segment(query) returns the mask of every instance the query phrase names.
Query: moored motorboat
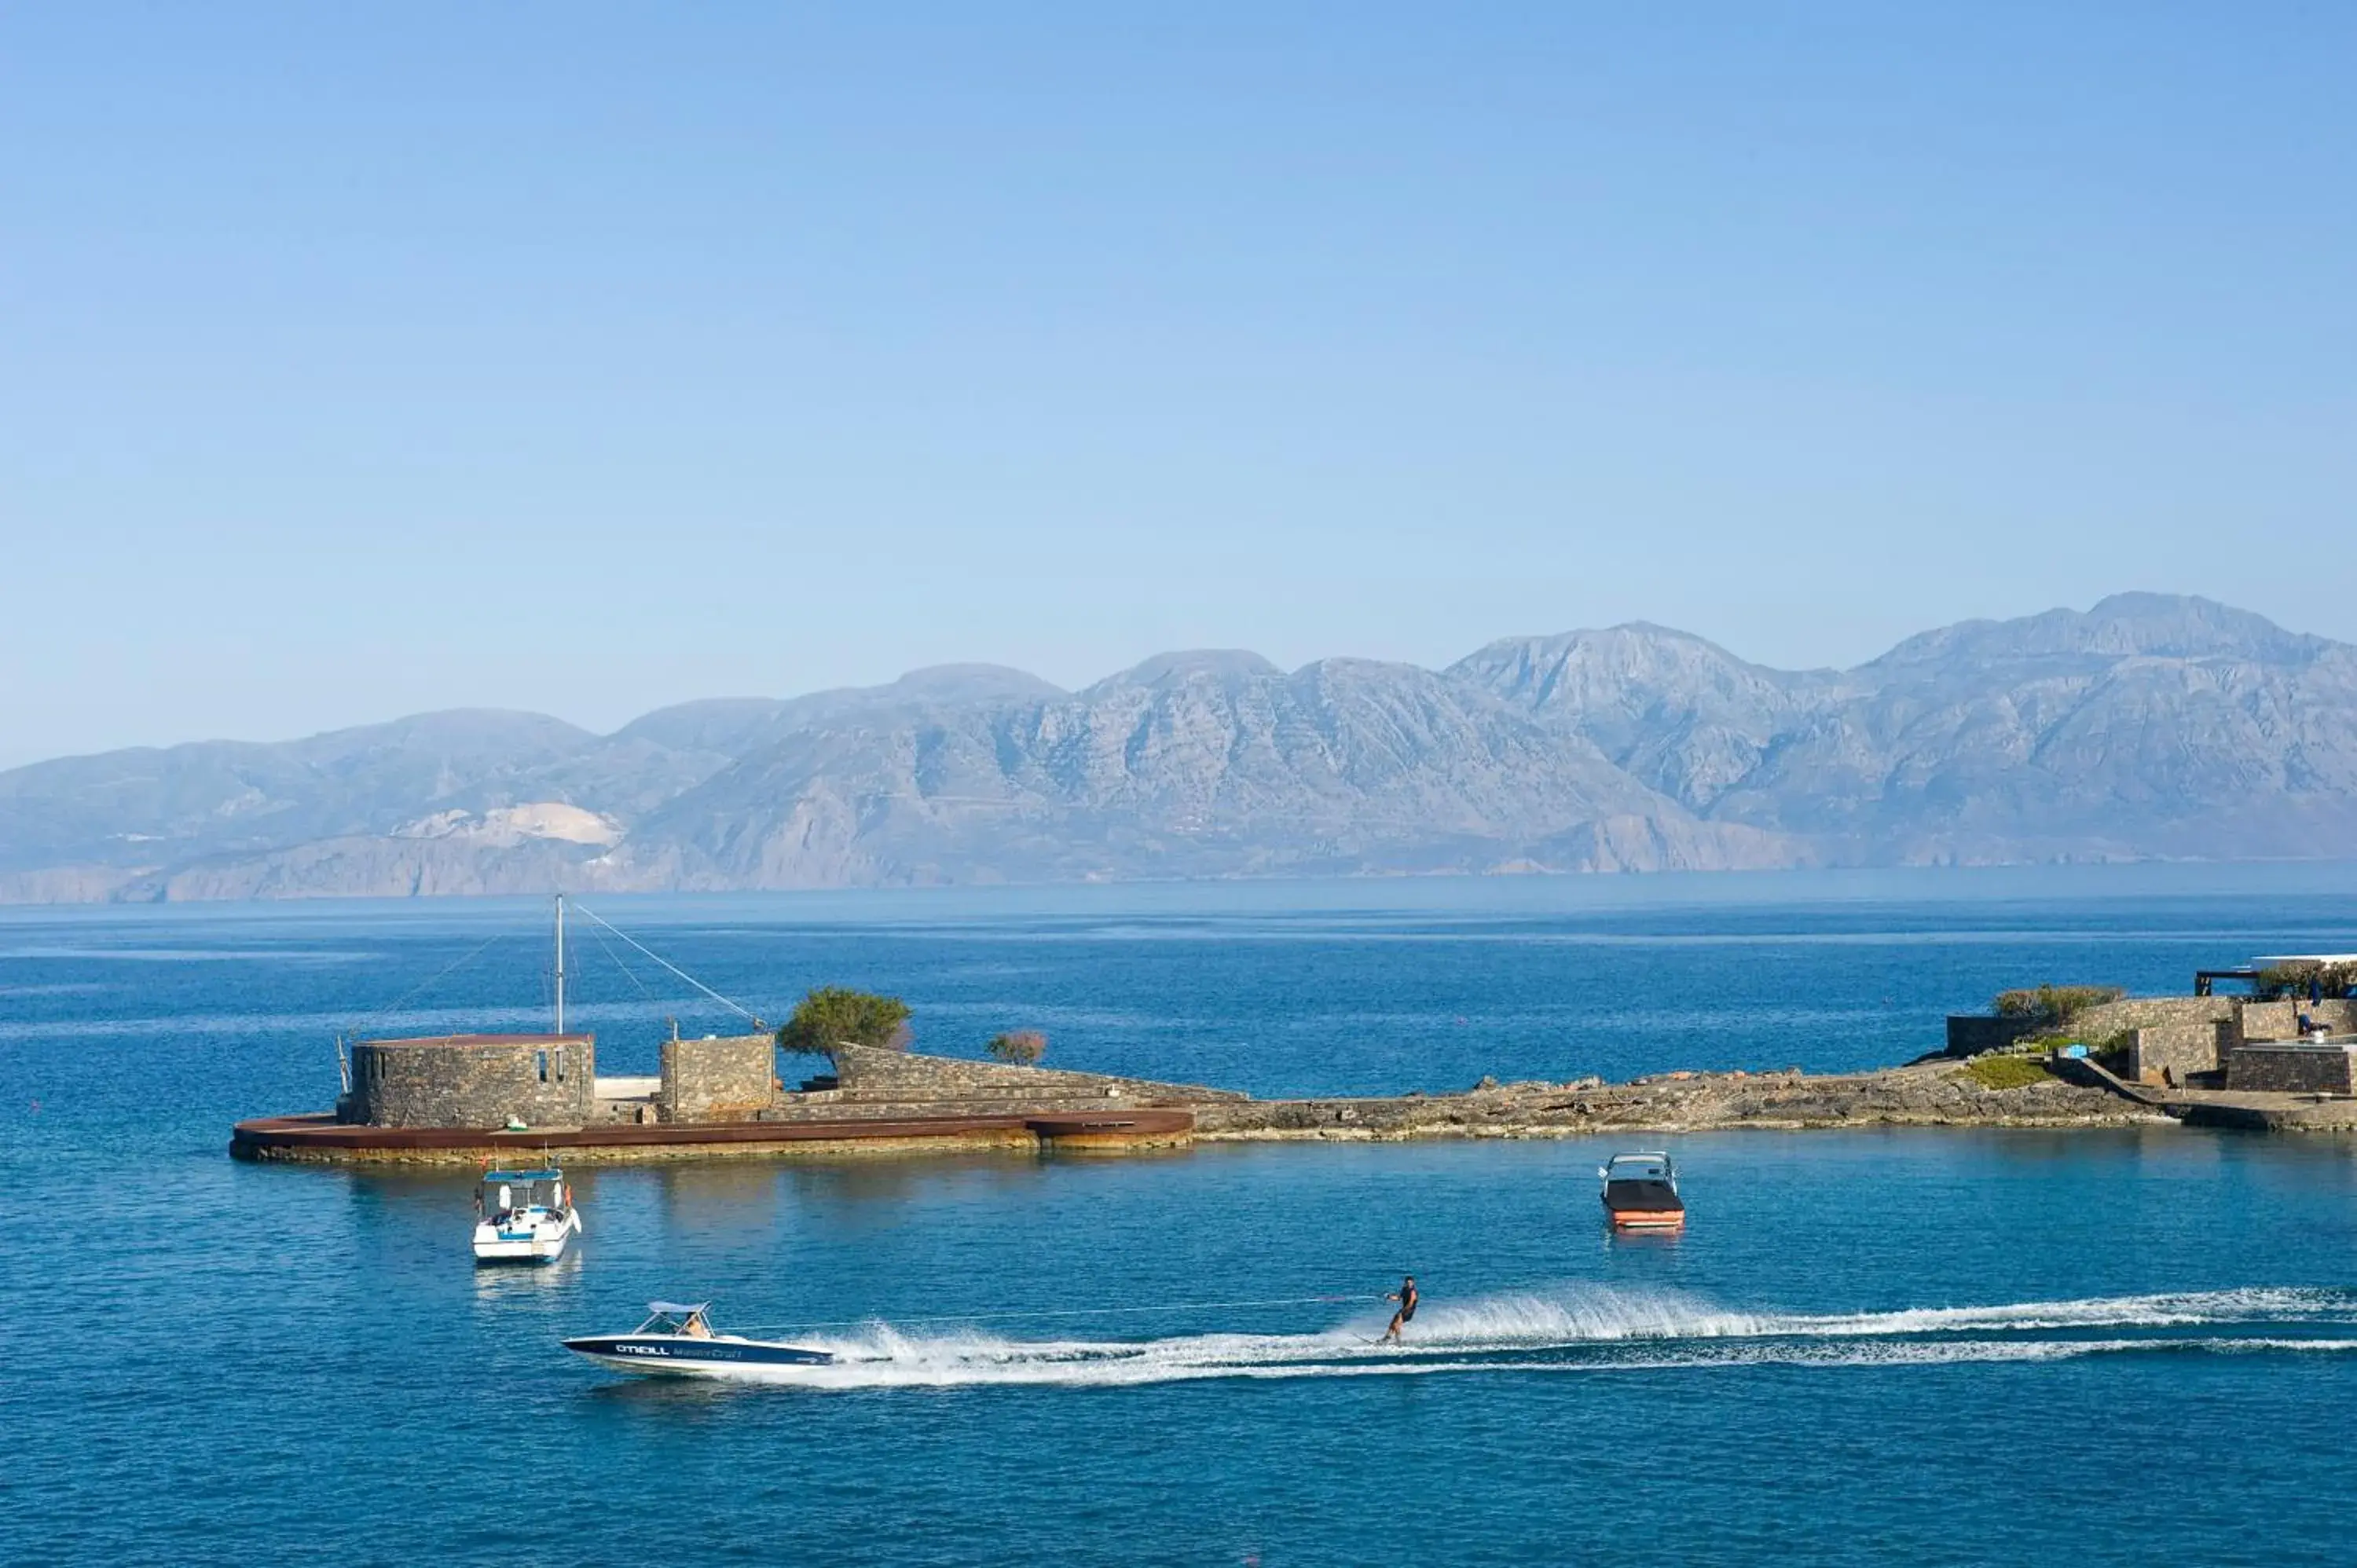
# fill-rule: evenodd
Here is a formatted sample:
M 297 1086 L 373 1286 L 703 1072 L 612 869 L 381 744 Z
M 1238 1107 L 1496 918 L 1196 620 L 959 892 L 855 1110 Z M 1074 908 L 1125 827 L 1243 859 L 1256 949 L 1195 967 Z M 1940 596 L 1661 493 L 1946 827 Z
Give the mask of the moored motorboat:
M 1657 1151 L 1618 1154 L 1598 1171 L 1602 1182 L 1601 1200 L 1611 1224 L 1617 1229 L 1668 1230 L 1684 1226 L 1686 1210 L 1678 1191 L 1674 1166 L 1668 1154 Z
M 707 1317 L 709 1304 L 679 1304 L 658 1301 L 648 1304 L 649 1317 L 630 1333 L 565 1339 L 564 1347 L 608 1367 L 637 1373 L 681 1376 L 726 1376 L 756 1373 L 767 1369 L 830 1364 L 836 1358 L 824 1350 L 715 1332 Z
M 569 1239 L 584 1229 L 563 1170 L 551 1167 L 526 1171 L 489 1171 L 483 1177 L 477 1195 L 478 1220 L 473 1232 L 473 1251 L 478 1262 L 554 1262 L 563 1255 Z

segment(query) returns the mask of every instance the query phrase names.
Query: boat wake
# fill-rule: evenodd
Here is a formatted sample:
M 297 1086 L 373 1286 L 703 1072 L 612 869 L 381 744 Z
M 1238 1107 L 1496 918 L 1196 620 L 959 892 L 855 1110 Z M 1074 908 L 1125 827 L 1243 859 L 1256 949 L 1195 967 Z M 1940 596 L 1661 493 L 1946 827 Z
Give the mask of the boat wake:
M 1384 1319 L 1373 1314 L 1306 1334 L 1196 1334 L 1148 1339 L 1018 1339 L 978 1331 L 905 1332 L 883 1321 L 835 1337 L 798 1337 L 837 1358 L 831 1365 L 748 1369 L 745 1380 L 826 1390 L 997 1385 L 1127 1386 L 1209 1379 L 1282 1379 L 1491 1373 L 1595 1373 L 1770 1365 L 1869 1368 L 1989 1362 L 2030 1362 L 2118 1354 L 2326 1355 L 2357 1352 L 2357 1291 L 2258 1288 L 1831 1315 L 1729 1312 L 1689 1295 L 1568 1285 L 1425 1308 L 1405 1347 L 1376 1344 Z

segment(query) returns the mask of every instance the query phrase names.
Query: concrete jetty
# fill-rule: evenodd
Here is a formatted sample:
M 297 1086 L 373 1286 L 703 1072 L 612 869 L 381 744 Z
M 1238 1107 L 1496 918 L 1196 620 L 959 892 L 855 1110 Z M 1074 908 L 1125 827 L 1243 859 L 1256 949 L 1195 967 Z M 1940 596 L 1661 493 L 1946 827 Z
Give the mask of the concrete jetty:
M 1191 1140 L 1194 1115 L 1183 1110 L 1108 1110 L 1031 1115 L 946 1114 L 937 1116 L 704 1123 L 693 1126 L 619 1123 L 546 1129 L 378 1128 L 339 1123 L 331 1113 L 253 1119 L 233 1128 L 231 1154 L 248 1160 L 328 1164 L 466 1165 L 547 1157 L 567 1165 L 660 1163 L 695 1160 L 938 1154 L 983 1150 L 1116 1152 L 1181 1145 Z
M 360 1042 L 352 1047 L 347 1088 L 332 1112 L 249 1119 L 233 1128 L 230 1152 L 239 1159 L 353 1164 L 473 1164 L 543 1154 L 576 1164 L 936 1153 L 985 1149 L 1108 1153 L 1180 1146 L 1192 1139 L 1199 1107 L 1245 1100 L 1217 1089 L 842 1045 L 831 1052 L 833 1073 L 791 1090 L 776 1077 L 777 1046 L 769 1034 L 665 1041 L 658 1075 L 599 1078 L 590 1035 L 448 1035 Z

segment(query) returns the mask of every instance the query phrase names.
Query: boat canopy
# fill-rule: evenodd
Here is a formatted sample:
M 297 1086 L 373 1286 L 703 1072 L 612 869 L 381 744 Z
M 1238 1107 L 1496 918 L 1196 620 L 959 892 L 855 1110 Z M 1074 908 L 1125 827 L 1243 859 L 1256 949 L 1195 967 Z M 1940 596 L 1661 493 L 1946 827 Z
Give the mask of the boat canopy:
M 661 1316 L 682 1316 L 702 1313 L 707 1310 L 710 1303 L 694 1304 L 683 1304 L 662 1301 L 651 1301 L 647 1305 L 650 1313 Z
M 488 1172 L 479 1183 L 477 1201 L 479 1211 L 506 1213 L 523 1210 L 557 1210 L 565 1205 L 565 1189 L 561 1171 L 552 1169 L 530 1172 Z

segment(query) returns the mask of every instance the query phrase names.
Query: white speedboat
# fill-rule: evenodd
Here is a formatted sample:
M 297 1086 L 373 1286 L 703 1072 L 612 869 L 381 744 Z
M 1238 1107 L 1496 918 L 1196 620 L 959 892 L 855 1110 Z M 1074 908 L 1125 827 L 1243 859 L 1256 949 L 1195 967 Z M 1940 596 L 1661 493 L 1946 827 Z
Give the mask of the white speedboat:
M 1686 1210 L 1678 1191 L 1676 1171 L 1668 1153 L 1656 1151 L 1618 1154 L 1598 1171 L 1602 1182 L 1601 1199 L 1612 1226 L 1618 1230 L 1671 1230 L 1684 1227 Z
M 683 1376 L 725 1376 L 752 1374 L 771 1368 L 831 1364 L 836 1357 L 824 1350 L 715 1332 L 707 1318 L 708 1304 L 679 1304 L 658 1301 L 649 1304 L 650 1317 L 628 1334 L 567 1338 L 564 1347 L 607 1366 L 635 1373 Z
M 570 1238 L 583 1231 L 582 1220 L 562 1171 L 553 1167 L 528 1171 L 493 1171 L 486 1173 L 477 1194 L 478 1220 L 473 1232 L 473 1252 L 478 1262 L 552 1262 L 562 1257 Z

